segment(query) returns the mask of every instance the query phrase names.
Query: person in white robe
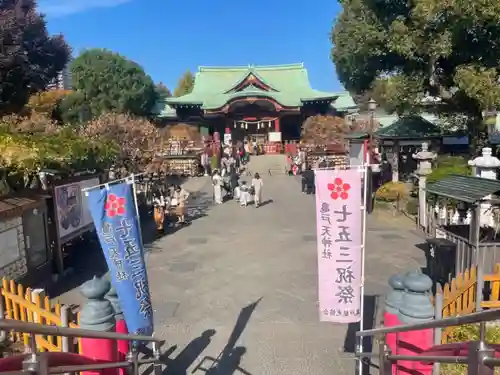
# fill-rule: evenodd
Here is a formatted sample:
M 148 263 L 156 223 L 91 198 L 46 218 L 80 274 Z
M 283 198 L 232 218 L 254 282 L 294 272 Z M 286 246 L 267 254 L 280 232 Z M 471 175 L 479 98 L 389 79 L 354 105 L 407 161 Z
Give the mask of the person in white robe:
M 249 192 L 249 187 L 247 186 L 245 181 L 242 181 L 239 190 L 239 200 L 240 206 L 245 207 L 247 206 L 250 201 L 251 197 L 250 193 Z
M 260 177 L 259 173 L 255 173 L 254 177 L 252 180 L 252 185 L 254 192 L 254 198 L 255 206 L 258 207 L 262 202 L 262 195 L 263 181 Z
M 222 204 L 222 185 L 223 181 L 221 175 L 220 175 L 218 170 L 215 170 L 212 178 L 212 182 L 214 191 L 214 200 L 216 204 Z

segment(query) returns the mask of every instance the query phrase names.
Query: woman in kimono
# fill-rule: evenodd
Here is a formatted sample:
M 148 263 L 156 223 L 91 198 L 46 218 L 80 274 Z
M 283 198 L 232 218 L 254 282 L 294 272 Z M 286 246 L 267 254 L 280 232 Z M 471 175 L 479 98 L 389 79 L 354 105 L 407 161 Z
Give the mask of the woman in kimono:
M 254 198 L 255 206 L 258 208 L 262 201 L 262 192 L 263 182 L 261 178 L 260 177 L 259 173 L 255 173 L 254 177 L 252 180 L 252 185 L 254 192 Z
M 212 178 L 212 182 L 214 191 L 214 198 L 215 204 L 222 204 L 222 186 L 223 182 L 222 178 L 219 173 L 218 170 L 215 170 Z
M 189 198 L 189 193 L 181 187 L 182 186 L 177 185 L 174 192 L 173 199 L 176 200 L 177 205 L 176 212 L 176 213 L 178 217 L 178 223 L 181 224 L 185 224 L 185 206 L 187 202 L 188 196 Z
M 166 212 L 166 204 L 162 193 L 158 190 L 153 193 L 153 197 L 154 213 L 153 215 L 157 230 L 159 231 L 163 231 L 164 229 L 164 224 Z

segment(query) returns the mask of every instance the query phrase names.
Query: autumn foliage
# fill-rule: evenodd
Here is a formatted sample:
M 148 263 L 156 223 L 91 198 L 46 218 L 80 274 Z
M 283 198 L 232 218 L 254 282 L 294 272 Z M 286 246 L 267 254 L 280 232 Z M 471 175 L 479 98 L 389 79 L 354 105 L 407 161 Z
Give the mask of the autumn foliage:
M 38 170 L 46 168 L 70 172 L 85 169 L 106 169 L 117 154 L 118 148 L 115 144 L 106 140 L 92 139 L 79 135 L 74 128 L 67 126 L 62 126 L 44 115 L 35 113 L 28 117 L 16 116 L 7 116 L 0 118 L 0 169 L 9 176 L 17 176 L 17 181 L 26 180 L 27 176 L 33 176 Z
M 336 116 L 331 116 L 315 115 L 317 116 L 312 116 L 307 119 L 302 126 L 301 139 L 303 142 L 317 145 L 321 145 L 344 144 L 344 135 L 350 131 L 350 130 L 344 119 Z
M 40 114 L 44 114 L 48 116 L 52 116 L 54 111 L 57 107 L 61 100 L 73 92 L 69 90 L 50 90 L 48 91 L 43 91 L 32 95 L 29 99 L 27 106 L 31 111 Z
M 135 171 L 140 170 L 146 166 L 151 160 L 156 146 L 160 138 L 159 131 L 151 122 L 144 118 L 123 114 L 105 113 L 82 126 L 79 132 L 80 136 L 93 140 L 108 141 L 118 145 L 120 151 L 117 157 L 117 164 L 124 163 L 129 167 L 133 167 Z

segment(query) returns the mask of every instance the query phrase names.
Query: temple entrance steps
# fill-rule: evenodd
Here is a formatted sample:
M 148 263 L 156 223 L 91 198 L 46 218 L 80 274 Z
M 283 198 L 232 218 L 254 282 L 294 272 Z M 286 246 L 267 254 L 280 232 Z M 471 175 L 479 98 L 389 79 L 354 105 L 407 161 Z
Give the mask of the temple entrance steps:
M 247 175 L 253 175 L 258 172 L 261 176 L 276 175 L 281 175 L 285 174 L 286 168 L 286 161 L 285 156 L 281 154 L 271 155 L 268 154 L 266 155 L 250 156 L 250 161 L 247 167 Z

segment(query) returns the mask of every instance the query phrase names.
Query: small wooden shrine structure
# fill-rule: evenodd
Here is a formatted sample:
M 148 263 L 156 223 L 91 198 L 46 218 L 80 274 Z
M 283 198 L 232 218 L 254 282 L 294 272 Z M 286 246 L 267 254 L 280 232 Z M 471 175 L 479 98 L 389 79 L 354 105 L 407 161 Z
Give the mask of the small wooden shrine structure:
M 375 134 L 375 138 L 378 140 L 379 146 L 383 161 L 389 162 L 392 168 L 392 181 L 404 181 L 409 179 L 417 169 L 417 161 L 411 156 L 417 152 L 424 141 L 428 143 L 431 150 L 435 150 L 439 149 L 441 143 L 442 135 L 441 129 L 431 122 L 426 120 L 420 116 L 409 115 L 400 117 L 397 121 L 388 126 L 380 128 Z

